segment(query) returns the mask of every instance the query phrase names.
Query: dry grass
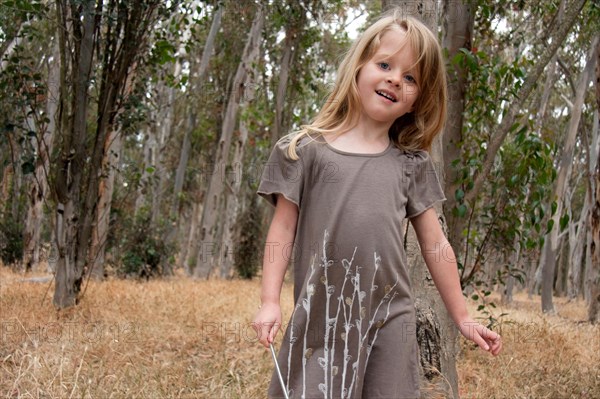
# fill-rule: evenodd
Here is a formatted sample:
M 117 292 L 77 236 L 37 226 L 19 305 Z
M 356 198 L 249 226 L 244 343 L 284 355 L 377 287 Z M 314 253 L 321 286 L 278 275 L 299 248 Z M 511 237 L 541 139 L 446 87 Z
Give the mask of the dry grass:
M 498 328 L 503 335 L 504 348 L 503 353 L 497 358 L 492 358 L 484 353 L 470 349 L 463 341 L 463 353 L 459 360 L 459 381 L 462 399 L 479 398 L 600 398 L 600 325 L 591 325 L 586 322 L 586 310 L 584 301 L 569 301 L 565 298 L 554 298 L 557 315 L 542 315 L 539 296 L 530 301 L 525 294 L 519 294 L 511 305 L 498 311 L 509 313 Z
M 0 267 L 0 397 L 51 398 L 263 398 L 272 368 L 269 353 L 257 346 L 249 321 L 258 306 L 259 281 L 195 281 L 181 277 L 144 283 L 118 280 L 90 284 L 84 299 L 77 308 L 61 312 L 55 311 L 51 304 L 52 287 L 43 301 L 49 284 L 22 282 L 23 277 Z M 539 305 L 529 303 L 519 296 L 515 308 L 508 309 L 511 321 L 501 324 L 506 349 L 500 357 L 493 358 L 464 344 L 459 363 L 460 385 L 463 398 L 600 398 L 600 329 L 578 321 L 585 319 L 585 310 L 581 303 L 560 303 L 559 316 L 547 317 L 539 315 Z M 291 312 L 291 285 L 285 285 L 283 294 L 285 315 Z

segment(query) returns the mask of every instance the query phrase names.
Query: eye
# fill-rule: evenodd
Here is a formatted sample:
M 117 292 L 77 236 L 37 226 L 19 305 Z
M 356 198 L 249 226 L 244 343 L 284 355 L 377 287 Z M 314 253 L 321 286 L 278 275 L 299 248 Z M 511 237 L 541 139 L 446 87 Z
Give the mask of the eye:
M 405 79 L 410 83 L 415 84 L 416 82 L 416 80 L 413 75 L 405 75 Z
M 390 65 L 388 63 L 384 62 L 379 62 L 378 64 L 381 69 L 388 70 L 390 69 Z

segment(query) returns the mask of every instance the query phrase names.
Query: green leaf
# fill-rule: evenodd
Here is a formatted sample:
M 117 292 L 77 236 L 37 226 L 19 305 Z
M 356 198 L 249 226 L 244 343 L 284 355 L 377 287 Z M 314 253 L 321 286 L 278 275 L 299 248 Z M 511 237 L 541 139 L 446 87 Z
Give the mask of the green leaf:
M 546 232 L 545 234 L 548 234 L 552 229 L 554 225 L 554 220 L 552 219 L 551 218 L 548 222 Z
M 459 206 L 455 208 L 458 217 L 465 217 L 465 216 L 467 213 L 467 206 L 464 204 L 460 204 Z
M 555 201 L 553 201 L 551 205 L 551 216 L 554 216 L 555 212 L 556 214 L 557 206 L 557 202 Z
M 560 219 L 560 231 L 562 232 L 567 226 L 569 222 L 569 218 L 570 219 L 568 214 L 564 214 Z
M 473 294 L 471 297 L 471 299 L 475 300 L 475 301 L 479 300 L 479 296 L 477 294 Z
M 465 194 L 463 190 L 459 188 L 455 192 L 455 199 L 460 202 L 461 201 L 464 199 Z

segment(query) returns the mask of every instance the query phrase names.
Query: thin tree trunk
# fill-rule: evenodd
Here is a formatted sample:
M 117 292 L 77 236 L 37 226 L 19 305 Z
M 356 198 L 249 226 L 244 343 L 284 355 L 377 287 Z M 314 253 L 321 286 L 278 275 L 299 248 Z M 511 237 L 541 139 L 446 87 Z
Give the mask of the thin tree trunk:
M 595 181 L 594 194 L 594 200 L 590 219 L 591 233 L 591 241 L 590 245 L 591 259 L 590 266 L 586 272 L 586 284 L 589 288 L 588 311 L 588 320 L 593 323 L 600 322 L 600 151 L 596 155 Z M 596 135 L 599 128 L 598 115 L 600 115 L 600 40 L 596 41 L 595 56 L 596 64 L 595 68 L 596 86 L 596 113 L 594 130 L 596 130 Z
M 591 198 L 591 189 L 588 183 L 586 183 L 586 192 L 584 204 L 578 222 L 569 225 L 569 244 L 570 250 L 569 259 L 571 260 L 567 278 L 567 295 L 569 299 L 575 299 L 580 295 L 581 289 L 581 277 L 583 268 L 584 256 L 586 245 L 586 240 L 589 230 L 587 222 L 589 217 Z M 597 155 L 597 150 L 592 153 Z
M 151 206 L 151 215 L 150 222 L 153 226 L 158 224 L 162 211 L 161 207 L 166 189 L 169 173 L 166 169 L 163 161 L 169 139 L 173 131 L 175 107 L 175 89 L 166 85 L 162 85 L 162 93 L 165 98 L 159 101 L 164 105 L 158 113 L 159 126 L 155 143 L 156 146 L 153 152 L 154 157 L 152 166 L 154 167 L 154 175 L 159 179 L 152 179 Z M 176 63 L 174 72 L 174 76 L 178 76 L 181 71 L 180 63 Z
M 143 133 L 143 142 L 141 167 L 142 167 L 141 175 L 137 190 L 134 208 L 134 215 L 137 215 L 146 204 L 147 202 L 147 197 L 146 192 L 151 183 L 150 181 L 152 173 L 150 172 L 151 168 L 155 163 L 155 154 L 157 150 L 155 135 L 151 129 L 147 127 Z
M 284 41 L 284 45 L 280 63 L 278 84 L 275 96 L 275 122 L 271 131 L 271 144 L 273 145 L 284 133 L 288 124 L 284 124 L 284 110 L 286 102 L 286 96 L 292 62 L 298 49 L 299 43 L 302 38 L 301 31 L 305 23 L 305 12 L 300 11 L 293 14 L 297 17 L 286 26 L 286 35 Z M 291 8 L 298 5 L 294 5 L 292 0 Z
M 594 40 L 588 60 L 584 69 L 581 74 L 577 89 L 577 95 L 573 104 L 571 115 L 567 132 L 563 146 L 563 151 L 558 169 L 558 174 L 551 199 L 557 202 L 557 208 L 552 218 L 554 222 L 554 226 L 546 237 L 542 250 L 540 261 L 541 272 L 542 276 L 542 311 L 546 313 L 552 313 L 555 311 L 552 299 L 556 265 L 556 258 L 560 243 L 559 237 L 560 231 L 560 219 L 563 213 L 565 194 L 567 190 L 572 169 L 572 161 L 579 124 L 587 87 L 592 75 L 595 62 L 595 50 L 597 39 Z
M 569 241 L 565 235 L 566 234 L 561 234 L 562 238 L 561 243 L 558 254 L 557 270 L 556 274 L 555 291 L 554 296 L 561 297 L 566 295 L 566 290 L 568 270 L 568 265 L 569 261 L 568 257 L 569 251 Z
M 190 104 L 186 108 L 186 115 L 184 118 L 184 136 L 180 153 L 179 162 L 176 170 L 174 187 L 170 213 L 172 220 L 181 220 L 180 211 L 180 194 L 182 191 L 191 148 L 191 135 L 197 124 L 197 116 L 198 112 L 197 107 Z M 191 92 L 197 92 L 200 87 L 204 84 L 208 69 L 210 59 L 214 49 L 215 39 L 221 25 L 221 20 L 224 7 L 220 6 L 215 11 L 209 32 L 204 47 L 197 73 L 192 86 Z M 178 231 L 182 232 L 189 229 L 189 235 L 182 235 L 187 239 L 185 244 L 180 247 L 180 254 L 177 263 L 178 268 L 184 266 L 186 273 L 190 276 L 190 269 L 188 259 L 189 248 L 193 245 L 193 239 L 196 229 L 198 204 L 194 202 L 191 219 L 188 223 L 177 223 L 181 228 L 174 227 L 169 233 L 167 238 L 168 242 L 172 242 L 176 238 Z
M 243 54 L 241 62 L 238 67 L 233 83 L 233 89 L 228 100 L 226 112 L 223 121 L 222 129 L 215 158 L 215 171 L 211 174 L 210 179 L 204 200 L 199 242 L 200 248 L 194 272 L 195 277 L 209 277 L 214 270 L 219 268 L 220 258 L 223 249 L 221 245 L 223 210 L 227 194 L 225 189 L 223 173 L 228 165 L 231 142 L 236 125 L 239 106 L 241 100 L 244 95 L 248 72 L 252 65 L 254 53 L 252 50 L 256 42 L 260 40 L 264 19 L 263 9 L 259 7 L 256 12 Z
M 516 234 L 513 241 L 513 250 L 509 258 L 509 267 L 520 270 L 521 256 L 521 239 L 520 234 Z M 516 278 L 511 274 L 507 278 L 505 287 L 503 291 L 502 299 L 503 303 L 508 304 L 513 303 L 513 292 Z M 521 214 L 520 221 L 522 222 L 518 225 L 522 227 L 524 218 Z
M 235 253 L 235 238 L 239 236 L 239 229 L 238 218 L 241 206 L 240 201 L 242 197 L 240 194 L 243 180 L 244 160 L 244 155 L 249 132 L 248 126 L 242 116 L 239 123 L 239 135 L 234 143 L 232 167 L 233 171 L 233 180 L 226 181 L 231 191 L 227 197 L 224 231 L 222 244 L 224 245 L 222 263 L 220 274 L 221 278 L 230 278 L 234 276 Z M 258 76 L 258 72 L 256 67 L 250 67 L 247 79 L 247 90 L 242 104 L 242 108 L 246 108 L 254 97 L 256 93 L 256 80 Z M 253 46 L 250 51 L 249 57 L 250 65 L 257 65 L 251 60 L 256 60 L 260 52 L 260 43 L 258 40 L 253 42 Z
M 93 277 L 102 279 L 104 276 L 104 270 L 106 243 L 108 237 L 111 207 L 114 188 L 114 183 L 119 161 L 121 157 L 122 144 L 121 131 L 111 130 L 105 141 L 104 152 L 105 156 L 102 163 L 102 177 L 98 191 L 98 202 L 94 227 L 92 233 L 92 240 L 90 248 L 91 269 L 90 272 Z
M 196 241 L 198 226 L 201 219 L 203 208 L 201 201 L 195 201 L 192 208 L 190 218 L 189 226 L 187 235 L 185 235 L 186 239 L 185 245 L 183 245 L 180 254 L 178 267 L 183 267 L 187 276 L 193 276 L 193 266 L 195 265 L 196 257 L 190 255 L 196 247 Z
M 600 113 L 596 109 L 594 113 L 592 134 L 593 142 L 590 152 L 590 160 L 588 182 L 588 189 L 590 197 L 590 202 L 587 219 L 587 228 L 585 252 L 585 261 L 582 273 L 582 288 L 584 300 L 589 304 L 590 298 L 590 286 L 588 278 L 588 274 L 592 272 L 592 265 L 593 231 L 591 223 L 592 221 L 592 212 L 596 199 L 595 195 L 596 189 L 596 169 L 600 160 Z M 600 63 L 597 63 L 597 69 Z M 598 68 L 597 75 L 598 77 Z
M 52 60 L 48 64 L 48 90 L 46 102 L 46 114 L 49 120 L 40 139 L 36 144 L 38 155 L 34 177 L 30 191 L 30 198 L 31 202 L 25 222 L 23 241 L 24 245 L 23 266 L 25 270 L 29 270 L 40 262 L 40 249 L 41 245 L 40 238 L 43 220 L 44 220 L 43 209 L 44 202 L 49 198 L 49 185 L 48 181 L 49 169 L 49 159 L 52 152 L 54 136 L 56 131 L 56 121 L 58 109 L 60 66 L 59 62 L 60 54 L 58 41 L 55 41 Z

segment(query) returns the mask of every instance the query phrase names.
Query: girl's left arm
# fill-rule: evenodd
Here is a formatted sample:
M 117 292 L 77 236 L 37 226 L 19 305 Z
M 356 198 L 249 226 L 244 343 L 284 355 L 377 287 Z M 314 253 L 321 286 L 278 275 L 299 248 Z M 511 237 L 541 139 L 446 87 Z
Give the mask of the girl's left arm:
M 455 254 L 441 228 L 435 209 L 430 208 L 424 212 L 410 219 L 418 238 L 422 254 L 436 286 L 450 315 L 463 335 L 474 342 L 482 349 L 488 351 L 495 356 L 499 353 L 502 347 L 500 335 L 473 320 L 468 314 L 460 283 L 456 261 Z

